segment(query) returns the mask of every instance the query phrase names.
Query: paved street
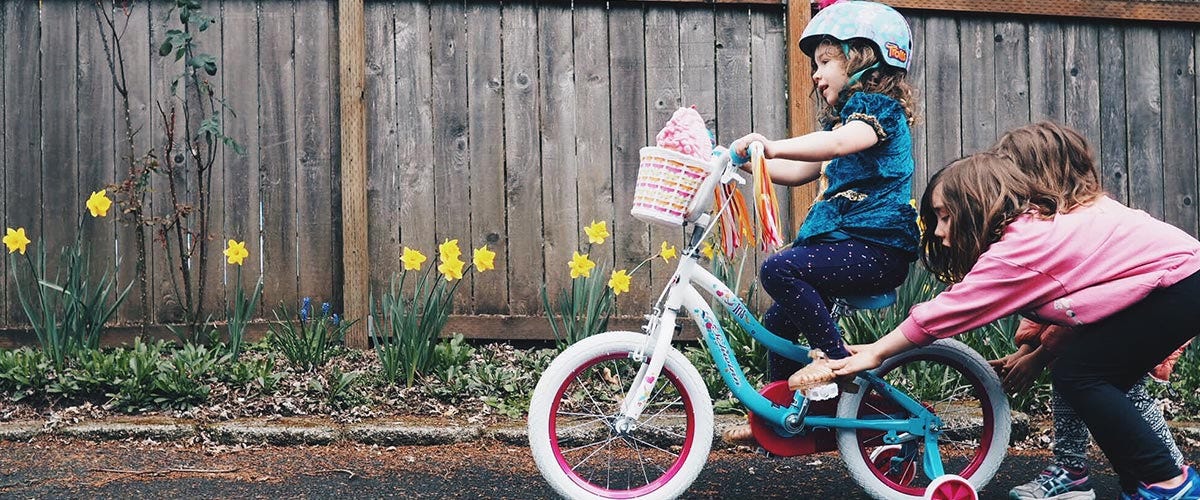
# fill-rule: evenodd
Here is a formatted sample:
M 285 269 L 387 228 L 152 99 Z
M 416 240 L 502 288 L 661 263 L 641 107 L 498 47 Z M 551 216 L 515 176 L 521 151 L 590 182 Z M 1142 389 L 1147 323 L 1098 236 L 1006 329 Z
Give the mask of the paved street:
M 378 447 L 351 443 L 295 447 L 200 445 L 66 440 L 55 437 L 40 437 L 29 443 L 0 442 L 0 498 L 276 498 L 393 497 L 416 498 L 542 498 L 552 496 L 524 448 L 488 440 L 456 445 L 408 447 Z M 688 493 L 687 498 L 860 498 L 835 453 L 791 459 L 765 457 L 744 451 L 714 450 L 704 471 Z M 1048 456 L 1045 452 L 1013 452 L 983 498 L 1004 498 L 1008 488 L 1033 476 L 1045 463 Z M 1097 475 L 1100 498 L 1115 497 L 1115 478 L 1106 469 Z M 1200 463 L 1200 448 L 1187 450 L 1191 463 Z

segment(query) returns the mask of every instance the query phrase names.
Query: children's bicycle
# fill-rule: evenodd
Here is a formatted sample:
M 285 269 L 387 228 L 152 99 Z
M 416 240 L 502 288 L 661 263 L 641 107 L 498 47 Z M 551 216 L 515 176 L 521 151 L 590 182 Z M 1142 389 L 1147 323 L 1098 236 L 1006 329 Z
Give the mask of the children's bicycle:
M 675 271 L 640 332 L 608 332 L 589 337 L 567 348 L 554 360 L 539 380 L 530 404 L 528 426 L 531 451 L 543 476 L 558 493 L 568 498 L 672 498 L 685 492 L 705 464 L 714 434 L 713 406 L 704 380 L 688 359 L 671 345 L 681 313 L 690 316 L 698 326 L 705 345 L 730 392 L 748 408 L 754 437 L 766 451 L 779 456 L 798 456 L 838 449 L 855 482 L 874 498 L 969 499 L 993 477 L 1005 455 L 1011 428 L 1008 402 L 997 376 L 980 355 L 961 342 L 946 338 L 888 359 L 878 368 L 841 382 L 839 398 L 813 402 L 781 380 L 756 391 L 748 381 L 713 310 L 701 291 L 715 299 L 740 326 L 771 351 L 803 363 L 809 362 L 808 349 L 770 332 L 760 324 L 734 292 L 701 265 L 698 248 L 718 214 L 707 214 L 714 186 L 744 182 L 725 155 L 715 158 L 688 209 L 693 231 Z M 854 309 L 885 307 L 895 300 L 894 292 L 877 296 L 838 298 L 833 310 L 840 316 Z

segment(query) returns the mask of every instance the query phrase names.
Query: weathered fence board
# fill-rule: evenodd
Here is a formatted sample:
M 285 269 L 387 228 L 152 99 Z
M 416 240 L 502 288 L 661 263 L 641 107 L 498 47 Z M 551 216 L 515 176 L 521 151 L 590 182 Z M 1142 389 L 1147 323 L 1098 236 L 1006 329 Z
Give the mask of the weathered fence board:
M 588 249 L 582 228 L 593 221 L 607 221 L 613 238 L 588 250 L 594 261 L 627 270 L 657 252 L 662 241 L 681 247 L 683 232 L 638 222 L 628 215 L 637 175 L 638 155 L 678 106 L 695 105 L 723 145 L 752 130 L 774 138 L 786 136 L 787 99 L 783 5 L 726 4 L 401 0 L 366 2 L 369 280 L 376 297 L 400 267 L 402 246 L 420 250 L 437 266 L 437 243 L 457 238 L 469 264 L 472 250 L 485 244 L 496 253 L 496 271 L 470 274 L 459 290 L 454 327 L 475 336 L 539 338 L 540 317 L 542 285 L 553 294 L 570 282 L 567 264 L 573 251 Z M 907 11 L 916 42 L 911 73 L 921 119 L 914 129 L 915 197 L 930 174 L 956 157 L 990 147 L 1006 129 L 1044 117 L 1062 121 L 1080 130 L 1093 144 L 1110 194 L 1194 233 L 1200 231 L 1196 86 L 1196 27 L 1188 25 L 961 14 Z M 228 134 L 247 148 L 244 156 L 224 149 L 214 168 L 205 306 L 218 314 L 234 269 L 219 254 L 227 239 L 245 240 L 251 253 L 242 270 L 247 287 L 261 275 L 267 287 L 262 318 L 280 301 L 293 305 L 303 295 L 338 303 L 342 284 L 336 19 L 328 0 L 227 0 L 206 9 L 218 22 L 198 38 L 202 50 L 216 54 L 221 68 L 213 80 L 232 112 L 221 113 Z M 166 29 L 180 26 L 168 4 L 136 2 L 112 12 L 121 30 L 135 144 L 127 151 L 124 99 L 114 91 L 93 2 L 50 0 L 0 3 L 3 152 L 6 227 L 25 227 L 34 239 L 58 247 L 72 237 L 81 216 L 98 266 L 118 269 L 122 284 L 133 280 L 137 254 L 131 226 L 84 216 L 83 199 L 101 185 L 124 180 L 132 163 L 151 151 L 162 170 L 187 150 L 180 142 L 166 152 L 163 114 L 184 103 L 171 95 L 170 80 L 183 66 L 156 53 Z M 147 241 L 151 305 L 143 312 L 135 290 L 119 314 L 120 323 L 179 321 L 181 299 L 171 278 L 181 264 L 175 245 Z M 659 260 L 637 272 L 631 291 L 618 297 L 619 314 L 634 317 L 644 312 L 675 265 Z M 0 295 L 5 326 L 24 325 L 6 259 Z M 154 174 L 148 214 L 164 215 L 173 201 L 163 174 Z M 174 199 L 187 205 L 199 202 L 196 180 L 183 178 Z M 755 251 L 744 272 L 751 278 L 762 255 Z M 182 141 L 184 123 L 179 116 L 175 136 Z M 790 190 L 778 190 L 786 207 Z

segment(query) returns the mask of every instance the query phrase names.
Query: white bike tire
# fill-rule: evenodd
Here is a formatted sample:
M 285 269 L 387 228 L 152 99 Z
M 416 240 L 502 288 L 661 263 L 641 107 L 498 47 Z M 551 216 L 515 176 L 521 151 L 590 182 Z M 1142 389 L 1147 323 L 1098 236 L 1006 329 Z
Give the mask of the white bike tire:
M 531 399 L 527 424 L 531 452 L 542 475 L 556 492 L 566 498 L 609 498 L 617 496 L 591 490 L 576 482 L 556 453 L 557 437 L 551 435 L 551 413 L 557 402 L 560 390 L 572 380 L 580 367 L 597 359 L 616 354 L 635 352 L 646 343 L 647 336 L 636 332 L 608 332 L 586 338 L 572 345 L 558 355 L 541 376 Z M 713 438 L 713 417 L 712 402 L 701 376 L 682 353 L 672 347 L 667 354 L 663 370 L 673 375 L 679 390 L 686 393 L 692 407 L 693 432 L 686 439 L 688 443 L 686 456 L 675 462 L 681 463 L 669 477 L 651 491 L 646 491 L 637 498 L 673 498 L 683 494 L 699 474 L 707 459 Z
M 995 372 L 983 357 L 960 341 L 949 339 L 941 339 L 925 347 L 905 352 L 885 360 L 876 371 L 881 373 L 886 372 L 896 366 L 919 357 L 931 357 L 947 360 L 960 366 L 975 378 L 989 401 L 992 424 L 990 443 L 977 467 L 966 479 L 977 491 L 982 489 L 995 475 L 1005 457 L 1011 433 L 1011 414 L 1007 397 Z M 921 499 L 924 495 L 911 495 L 894 489 L 876 476 L 873 466 L 861 452 L 857 432 L 852 429 L 840 429 L 837 434 L 839 451 L 852 478 L 873 498 L 914 500 Z M 864 388 L 853 394 L 844 392 L 838 404 L 838 416 L 842 418 L 856 418 L 861 404 L 868 391 Z M 949 475 L 957 471 L 946 471 Z

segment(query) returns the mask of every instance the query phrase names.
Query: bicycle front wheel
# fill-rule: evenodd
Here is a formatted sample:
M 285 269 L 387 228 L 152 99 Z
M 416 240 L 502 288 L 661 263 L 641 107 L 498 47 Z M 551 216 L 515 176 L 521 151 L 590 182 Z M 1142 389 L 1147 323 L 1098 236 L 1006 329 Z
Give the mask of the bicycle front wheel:
M 696 478 L 707 458 L 713 436 L 713 412 L 710 397 L 699 373 L 679 351 L 670 349 L 657 383 L 649 395 L 645 410 L 636 422 L 622 422 L 618 414 L 625 394 L 638 376 L 643 363 L 631 357 L 646 341 L 646 335 L 630 332 L 609 332 L 584 339 L 568 348 L 554 360 L 539 380 L 530 403 L 528 429 L 531 450 L 539 470 L 556 492 L 568 498 L 673 498 L 683 493 Z
M 905 352 L 886 360 L 875 372 L 885 381 L 919 402 L 942 420 L 943 427 L 937 443 L 944 474 L 955 474 L 967 480 L 976 490 L 982 489 L 998 470 L 1008 445 L 1011 428 L 1008 400 L 994 371 L 980 355 L 959 341 L 943 338 L 926 347 Z M 839 450 L 852 477 L 872 497 L 884 499 L 921 499 L 933 481 L 922 468 L 927 451 L 924 436 L 901 435 L 898 443 L 885 443 L 883 432 L 857 429 L 841 429 L 838 433 Z M 912 415 L 875 387 L 862 387 L 856 394 L 842 394 L 838 409 L 838 417 L 864 419 L 905 419 Z

